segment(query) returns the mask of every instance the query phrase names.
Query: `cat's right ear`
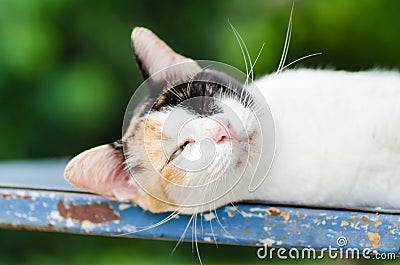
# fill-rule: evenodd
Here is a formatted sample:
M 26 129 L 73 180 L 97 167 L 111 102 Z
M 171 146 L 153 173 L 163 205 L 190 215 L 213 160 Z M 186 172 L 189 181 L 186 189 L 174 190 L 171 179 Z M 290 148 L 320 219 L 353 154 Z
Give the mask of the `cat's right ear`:
M 128 169 L 126 169 L 125 160 L 122 144 L 119 142 L 114 142 L 116 143 L 96 147 L 85 151 L 72 159 L 65 168 L 64 175 L 66 180 L 75 186 L 82 188 L 91 192 L 99 194 L 111 199 L 122 201 L 135 201 L 140 197 L 141 193 L 139 187 L 130 182 L 130 174 Z
M 201 67 L 194 61 L 175 52 L 164 42 L 148 29 L 140 27 L 137 27 L 133 29 L 131 36 L 131 45 L 138 65 L 145 79 L 152 77 L 151 82 L 162 87 L 165 83 L 174 84 L 180 81 L 184 81 L 189 79 L 201 71 Z

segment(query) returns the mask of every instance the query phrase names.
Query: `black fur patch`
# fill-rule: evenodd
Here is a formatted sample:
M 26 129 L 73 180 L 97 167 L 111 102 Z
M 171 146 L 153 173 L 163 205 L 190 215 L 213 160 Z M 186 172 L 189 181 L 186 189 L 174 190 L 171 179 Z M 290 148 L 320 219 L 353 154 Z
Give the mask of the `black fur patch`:
M 164 89 L 164 91 L 157 99 L 151 109 L 153 111 L 158 111 L 165 107 L 172 106 L 181 106 L 202 116 L 209 116 L 221 112 L 218 102 L 220 95 L 229 94 L 239 99 L 242 93 L 242 97 L 248 96 L 245 90 L 243 92 L 243 85 L 236 80 L 225 74 L 220 72 L 205 70 L 200 73 L 193 78 L 193 81 L 188 81 L 181 84 L 177 85 L 172 88 Z
M 114 150 L 121 151 L 123 150 L 123 144 L 122 140 L 118 140 L 114 142 L 109 144 Z

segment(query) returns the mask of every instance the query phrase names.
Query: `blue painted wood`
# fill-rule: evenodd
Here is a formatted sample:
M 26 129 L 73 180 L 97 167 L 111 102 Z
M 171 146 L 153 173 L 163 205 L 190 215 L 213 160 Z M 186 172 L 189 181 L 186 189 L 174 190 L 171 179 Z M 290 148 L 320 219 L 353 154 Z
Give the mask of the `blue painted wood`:
M 316 209 L 277 206 L 237 204 L 236 207 L 230 206 L 222 207 L 214 213 L 205 213 L 193 218 L 189 216 L 178 216 L 172 217 L 168 214 L 152 214 L 131 203 L 122 203 L 109 200 L 103 197 L 74 190 L 67 191 L 18 188 L 6 185 L 2 181 L 7 178 L 1 175 L 0 169 L 0 227 L 20 229 L 28 229 L 99 235 L 180 240 L 191 240 L 195 239 L 200 242 L 249 245 L 260 246 L 266 244 L 275 246 L 303 248 L 310 247 L 318 249 L 333 247 L 346 249 L 351 248 L 363 249 L 370 248 L 377 252 L 388 253 L 398 253 L 400 246 L 400 215 L 396 214 Z
M 58 231 L 75 233 L 148 238 L 160 238 L 177 240 L 183 235 L 183 240 L 191 240 L 195 237 L 200 242 L 214 242 L 230 244 L 255 245 L 267 244 L 277 246 L 302 248 L 307 247 L 313 247 L 319 249 L 330 246 L 338 247 L 337 239 L 343 237 L 348 243 L 342 248 L 372 248 L 380 252 L 397 253 L 400 246 L 400 220 L 399 215 L 330 210 L 239 204 L 235 207 L 229 206 L 218 209 L 216 213 L 205 213 L 190 221 L 190 216 L 179 216 L 151 229 L 144 229 L 149 228 L 168 218 L 169 214 L 152 214 L 145 211 L 133 204 L 115 202 L 96 195 L 65 192 L 15 189 L 9 188 L 0 188 L 0 226 L 27 229 L 36 229 L 48 231 Z M 84 220 L 87 218 L 93 221 Z
M 26 160 L 4 161 L 0 162 L 0 187 L 10 187 L 29 188 L 42 189 L 59 190 L 82 191 L 84 190 L 75 187 L 65 181 L 63 177 L 63 172 L 65 167 L 69 160 L 66 158 L 58 158 L 56 159 L 46 159 Z

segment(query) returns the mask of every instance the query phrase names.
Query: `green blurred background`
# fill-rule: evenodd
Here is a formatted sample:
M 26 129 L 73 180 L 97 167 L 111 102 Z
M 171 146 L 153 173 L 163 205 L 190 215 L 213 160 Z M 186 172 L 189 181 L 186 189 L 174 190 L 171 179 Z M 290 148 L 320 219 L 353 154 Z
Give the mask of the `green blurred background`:
M 240 50 L 227 19 L 240 31 L 254 59 L 262 44 L 266 44 L 255 68 L 257 76 L 276 70 L 282 50 L 292 1 L 286 0 L 254 1 L 195 1 L 173 0 L 168 1 L 44 0 L 0 0 L 0 136 L 1 160 L 47 157 L 72 156 L 87 148 L 116 140 L 121 136 L 122 119 L 126 105 L 135 89 L 142 81 L 132 56 L 129 39 L 132 28 L 139 25 L 150 28 L 180 53 L 195 59 L 209 59 L 223 62 L 244 70 L 244 65 Z M 399 69 L 400 65 L 400 1 L 368 0 L 357 1 L 345 0 L 298 0 L 295 4 L 292 39 L 287 62 L 318 51 L 324 54 L 301 61 L 297 66 L 352 70 L 379 68 L 390 69 Z M 106 238 L 5 230 L 0 230 L 0 264 L 74 264 L 197 263 L 196 255 L 192 254 L 190 244 L 183 244 L 173 256 L 169 255 L 175 243 L 143 240 Z M 256 249 L 245 247 L 201 245 L 202 256 L 206 264 L 257 263 Z M 324 260 L 324 265 L 334 261 Z M 353 261 L 341 261 L 347 265 Z M 305 264 L 309 261 L 297 261 Z

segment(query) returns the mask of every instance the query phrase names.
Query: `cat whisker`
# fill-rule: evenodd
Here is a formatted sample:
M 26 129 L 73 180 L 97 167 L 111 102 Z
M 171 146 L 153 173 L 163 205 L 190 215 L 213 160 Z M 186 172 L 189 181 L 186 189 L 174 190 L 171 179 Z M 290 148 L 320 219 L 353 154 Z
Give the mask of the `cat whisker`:
M 254 68 L 262 52 L 265 45 L 265 43 L 263 43 L 254 62 L 252 63 L 250 71 L 251 71 L 252 75 L 252 83 L 254 80 Z
M 239 35 L 235 27 L 231 24 L 229 20 L 228 21 L 228 22 L 231 27 L 240 47 L 242 55 L 244 60 L 246 72 L 246 77 L 245 86 L 248 83 L 249 73 L 248 65 L 246 57 L 242 44 L 240 40 Z M 251 65 L 251 62 L 250 63 Z
M 184 100 L 184 98 L 183 98 L 178 94 L 176 92 L 174 87 L 167 89 L 174 94 L 179 100 Z
M 231 238 L 235 240 L 236 240 L 225 228 L 222 224 L 219 218 L 218 214 L 216 210 L 215 199 L 213 202 L 213 211 L 215 215 L 215 219 L 216 217 L 217 222 L 226 234 Z M 213 196 L 214 196 L 216 189 L 217 188 L 215 188 L 213 192 Z M 228 175 L 224 174 L 224 178 L 225 177 Z M 226 163 L 224 164 L 229 164 L 227 163 Z M 214 185 L 216 186 L 216 184 Z
M 198 213 L 196 208 L 196 211 L 194 221 L 194 232 L 195 246 L 197 254 L 200 264 L 202 264 L 202 262 L 199 249 L 197 238 L 197 219 Z
M 119 236 L 124 236 L 133 234 L 155 228 L 169 221 L 177 216 L 182 212 L 178 210 L 182 209 L 180 208 L 178 208 L 178 209 L 174 211 L 169 215 L 167 217 L 156 223 L 148 226 L 141 227 L 139 227 L 143 229 L 136 230 L 132 232 L 123 233 L 116 235 Z
M 276 73 L 279 73 L 282 69 L 284 66 L 286 59 L 290 43 L 292 28 L 292 19 L 294 7 L 294 2 L 293 2 L 290 15 L 289 20 L 288 26 L 285 39 L 284 47 L 280 61 L 277 69 Z
M 233 201 L 235 200 L 232 198 L 232 196 L 231 192 L 233 193 L 234 192 L 233 188 L 232 191 L 228 193 L 227 195 L 229 199 L 230 203 L 229 204 L 233 206 L 236 210 L 238 208 L 235 206 Z M 228 186 L 227 181 L 227 177 L 224 178 L 225 184 L 225 186 L 228 187 L 227 184 Z
M 190 88 L 192 84 L 192 83 L 194 80 L 194 75 L 191 79 L 190 77 L 187 87 L 186 92 L 187 95 L 186 95 L 189 99 L 190 97 Z
M 191 224 L 194 217 L 194 215 L 192 215 L 188 222 L 186 226 L 177 243 L 171 252 L 171 256 L 175 252 L 177 248 L 183 240 L 184 236 L 185 236 L 188 229 L 190 225 Z
M 192 230 L 191 233 L 191 248 L 193 254 L 194 252 L 194 230 L 195 222 L 197 217 L 194 212 L 192 215 L 193 216 L 193 220 L 191 230 Z
M 201 233 L 203 239 L 204 237 L 204 233 L 203 220 L 203 216 L 202 214 L 200 219 L 201 229 Z M 202 204 L 201 213 L 203 213 L 204 204 L 203 206 Z
M 228 232 L 222 224 L 219 217 L 217 212 L 215 208 L 214 211 L 216 218 L 214 218 L 218 221 L 217 222 L 225 233 L 229 236 L 228 237 L 236 241 L 238 240 Z
M 239 33 L 235 27 L 234 30 L 236 33 L 241 42 L 242 43 L 247 55 L 250 66 L 252 65 L 251 58 L 249 52 L 247 48 L 247 46 L 244 41 L 240 34 Z M 253 80 L 253 73 L 251 67 L 250 70 L 248 72 L 247 78 L 245 83 L 247 84 L 249 83 L 248 80 L 250 77 L 251 74 L 251 80 Z
M 213 231 L 212 219 L 210 218 L 209 220 L 211 232 L 213 237 L 214 242 L 217 248 L 218 248 L 218 245 L 217 240 L 215 236 L 214 229 Z M 212 212 L 211 203 L 209 206 L 209 211 L 210 213 Z
M 194 75 L 190 77 L 187 87 L 186 91 L 188 99 L 190 96 L 190 88 L 192 84 L 192 82 L 193 82 L 196 75 Z M 210 64 L 201 68 L 201 71 L 203 71 L 207 69 L 212 67 L 213 65 L 214 64 Z
M 281 69 L 280 72 L 287 68 L 288 67 L 304 59 L 314 56 L 318 55 L 322 55 L 322 52 L 318 52 L 316 53 L 310 54 L 297 59 L 288 64 Z

